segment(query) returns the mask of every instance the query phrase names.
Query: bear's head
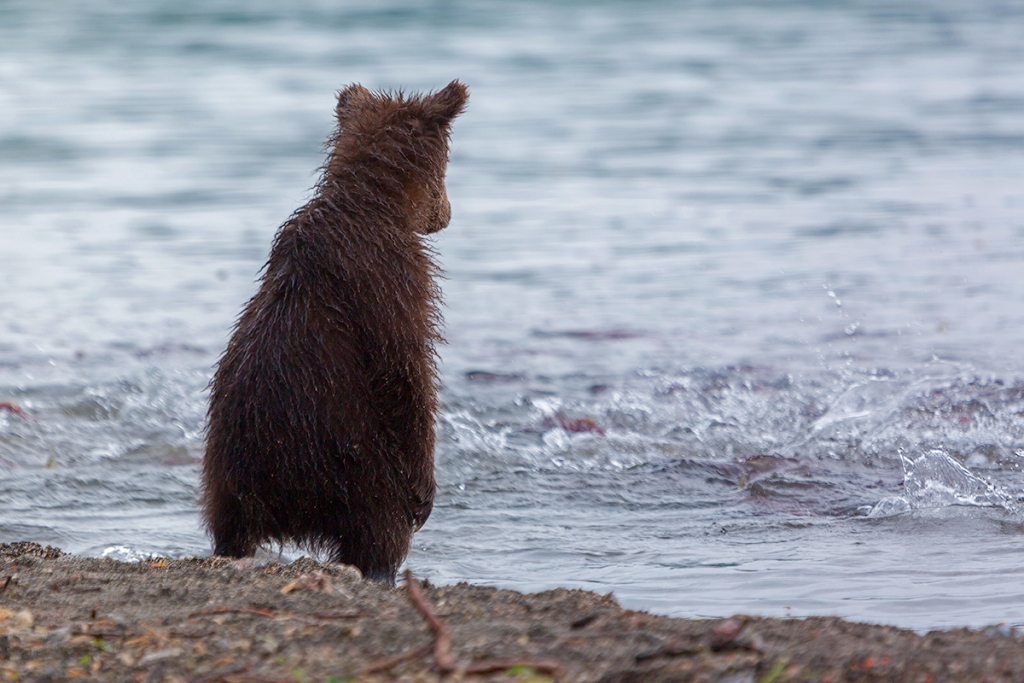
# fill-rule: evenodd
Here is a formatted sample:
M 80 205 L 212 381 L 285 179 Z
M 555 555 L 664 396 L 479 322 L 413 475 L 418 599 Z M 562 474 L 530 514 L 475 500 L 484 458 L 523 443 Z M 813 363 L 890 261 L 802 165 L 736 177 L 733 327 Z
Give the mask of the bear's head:
M 432 233 L 446 227 L 451 216 L 444 180 L 448 159 L 451 123 L 463 110 L 468 99 L 468 89 L 456 79 L 441 90 L 431 94 L 407 96 L 401 93 L 373 92 L 355 83 L 339 93 L 336 110 L 338 129 L 330 143 L 333 147 L 327 169 L 329 179 L 349 178 L 364 191 L 378 196 L 374 198 L 393 210 L 408 228 L 419 233 Z

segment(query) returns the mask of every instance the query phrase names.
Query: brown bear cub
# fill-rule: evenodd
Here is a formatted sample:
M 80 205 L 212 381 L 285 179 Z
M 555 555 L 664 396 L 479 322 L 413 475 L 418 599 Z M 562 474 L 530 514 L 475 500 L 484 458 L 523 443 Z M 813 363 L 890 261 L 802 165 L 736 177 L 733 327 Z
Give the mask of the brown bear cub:
M 366 577 L 392 583 L 413 535 L 432 511 L 435 488 L 433 455 L 438 381 L 433 344 L 439 341 L 437 270 L 422 236 L 445 228 L 451 215 L 444 182 L 451 124 L 468 102 L 467 87 L 455 80 L 437 93 L 420 96 L 371 92 L 356 84 L 339 93 L 336 111 L 338 128 L 328 143 L 330 151 L 313 199 L 290 217 L 277 233 L 257 292 L 242 313 L 211 384 L 206 451 L 202 475 L 204 515 L 218 556 L 250 556 L 264 541 L 293 542 L 359 568 Z

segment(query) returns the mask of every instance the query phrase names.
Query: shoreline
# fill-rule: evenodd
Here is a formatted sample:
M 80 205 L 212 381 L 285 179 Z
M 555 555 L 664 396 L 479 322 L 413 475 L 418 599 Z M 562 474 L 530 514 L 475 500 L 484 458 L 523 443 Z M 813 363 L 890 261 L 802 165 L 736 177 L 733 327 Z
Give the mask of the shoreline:
M 390 587 L 363 580 L 356 569 L 302 558 L 288 565 L 218 558 L 160 559 L 131 563 L 70 555 L 33 543 L 0 544 L 0 680 L 59 681 L 63 680 L 240 682 L 387 681 L 593 681 L 598 682 L 723 681 L 746 683 L 873 681 L 1011 681 L 1024 679 L 1024 638 L 1003 626 L 918 633 L 890 626 L 854 623 L 835 617 L 788 619 L 742 616 L 705 620 L 671 618 L 621 608 L 614 597 L 571 588 L 532 594 L 466 584 L 438 587 L 423 582 L 421 599 L 405 585 Z

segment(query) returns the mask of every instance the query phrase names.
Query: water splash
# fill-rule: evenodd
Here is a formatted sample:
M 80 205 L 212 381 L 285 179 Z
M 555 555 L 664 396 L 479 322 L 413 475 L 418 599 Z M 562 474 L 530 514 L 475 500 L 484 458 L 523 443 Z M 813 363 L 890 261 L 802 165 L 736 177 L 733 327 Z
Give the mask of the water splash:
M 934 449 L 916 458 L 911 458 L 900 452 L 900 456 L 904 471 L 904 491 L 902 496 L 890 497 L 878 502 L 868 513 L 867 517 L 887 517 L 913 510 L 941 508 L 953 506 L 986 507 L 999 507 L 1017 517 L 1024 517 L 1024 510 L 1011 494 L 973 473 L 942 450 Z
M 119 544 L 107 547 L 100 553 L 100 557 L 107 558 L 123 562 L 137 562 L 154 559 L 160 556 L 158 553 L 148 552 L 144 552 L 130 545 Z

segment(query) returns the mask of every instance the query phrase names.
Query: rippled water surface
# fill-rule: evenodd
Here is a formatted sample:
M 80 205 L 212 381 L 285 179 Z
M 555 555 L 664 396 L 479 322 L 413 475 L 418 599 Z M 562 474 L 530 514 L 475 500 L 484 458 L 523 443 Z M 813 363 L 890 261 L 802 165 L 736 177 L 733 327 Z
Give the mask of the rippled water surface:
M 210 552 L 195 508 L 207 381 L 280 223 L 309 196 L 331 124 L 334 91 L 353 81 L 384 88 L 434 89 L 458 76 L 472 87 L 471 107 L 456 124 L 448 185 L 455 218 L 434 243 L 447 273 L 438 504 L 409 556 L 413 569 L 437 582 L 470 581 L 532 590 L 568 585 L 615 593 L 628 606 L 681 616 L 833 614 L 918 628 L 1024 622 L 1024 5 L 1018 2 L 527 2 L 362 3 L 182 1 L 36 3 L 0 0 L 0 400 L 21 405 L 29 419 L 0 410 L 0 541 L 33 540 L 81 553 L 125 558 Z

